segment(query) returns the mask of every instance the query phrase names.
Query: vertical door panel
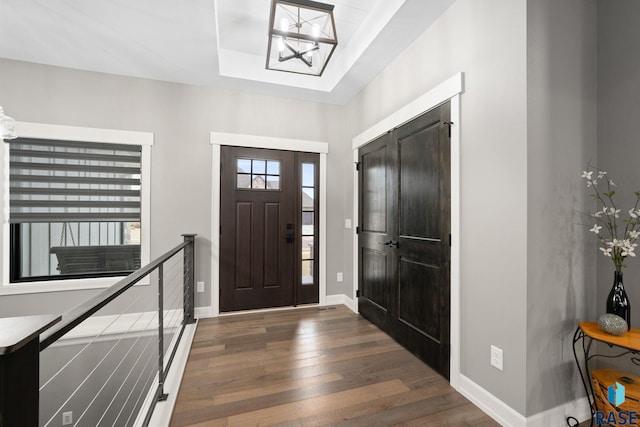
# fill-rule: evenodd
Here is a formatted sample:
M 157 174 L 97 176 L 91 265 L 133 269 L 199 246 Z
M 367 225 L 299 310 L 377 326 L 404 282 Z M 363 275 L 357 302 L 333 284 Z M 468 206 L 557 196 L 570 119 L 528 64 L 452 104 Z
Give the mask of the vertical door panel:
M 363 295 L 382 309 L 387 310 L 388 304 L 388 296 L 387 294 L 389 290 L 387 284 L 388 275 L 387 266 L 387 254 L 372 250 L 364 247 L 361 252 L 362 264 L 362 270 L 361 291 Z
M 278 272 L 280 254 L 279 251 L 281 237 L 279 232 L 280 228 L 280 203 L 267 203 L 265 206 L 265 213 L 264 222 L 265 222 L 263 243 L 264 241 L 264 287 L 278 287 L 280 282 Z
M 440 306 L 439 267 L 403 258 L 399 264 L 399 319 L 409 326 L 424 334 L 425 338 L 439 343 L 441 339 Z
M 439 239 L 440 227 L 439 184 L 440 177 L 439 164 L 439 148 L 438 130 L 439 122 L 430 126 L 411 135 L 399 140 L 400 178 L 400 198 L 399 209 L 400 213 L 399 224 L 400 235 L 404 237 L 431 238 Z
M 368 232 L 374 232 L 387 233 L 387 169 L 386 165 L 387 159 L 387 146 L 385 145 L 370 152 L 363 153 L 361 157 L 362 181 L 362 193 L 363 213 L 361 222 L 363 231 Z
M 235 289 L 250 289 L 252 286 L 252 255 L 253 251 L 252 226 L 253 222 L 252 213 L 252 203 L 248 202 L 241 202 L 236 204 L 236 230 L 238 230 L 235 236 L 236 243 L 235 246 Z
M 392 291 L 395 259 L 388 244 L 395 232 L 393 195 L 396 182 L 389 165 L 393 163 L 394 155 L 391 144 L 390 133 L 380 137 L 359 150 L 359 203 L 361 207 L 359 221 L 361 229 L 358 236 L 359 248 L 359 287 L 358 308 L 360 313 L 387 332 L 389 324 L 395 310 L 396 294 Z

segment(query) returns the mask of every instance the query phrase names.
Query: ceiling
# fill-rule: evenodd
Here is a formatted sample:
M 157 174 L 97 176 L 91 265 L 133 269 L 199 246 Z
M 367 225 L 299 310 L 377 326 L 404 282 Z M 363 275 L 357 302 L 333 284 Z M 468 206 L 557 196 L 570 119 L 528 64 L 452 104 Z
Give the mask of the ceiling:
M 333 5 L 338 38 L 338 47 L 321 77 L 279 72 L 265 69 L 270 0 L 0 0 L 0 57 L 77 69 L 189 84 L 222 87 L 327 103 L 344 104 L 367 84 L 390 62 L 441 15 L 456 0 L 324 0 Z

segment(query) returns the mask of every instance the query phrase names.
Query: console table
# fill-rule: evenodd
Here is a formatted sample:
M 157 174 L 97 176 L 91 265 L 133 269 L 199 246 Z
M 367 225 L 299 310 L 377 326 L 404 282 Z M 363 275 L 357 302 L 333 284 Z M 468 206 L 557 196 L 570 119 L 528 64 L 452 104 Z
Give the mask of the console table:
M 596 322 L 581 322 L 576 330 L 573 340 L 573 352 L 589 403 L 591 414 L 591 427 L 594 422 L 594 417 L 597 411 L 596 398 L 592 376 L 589 366 L 590 360 L 596 357 L 618 358 L 628 354 L 635 355 L 640 354 L 640 329 L 636 328 L 632 328 L 623 336 L 617 336 L 606 333 L 601 330 Z M 635 375 L 627 374 L 611 370 L 599 370 L 600 376 L 612 381 L 617 379 L 617 373 L 622 379 L 623 375 L 627 381 L 633 380 L 633 393 L 640 386 Z M 598 341 L 606 344 L 610 347 L 615 347 L 619 349 L 619 353 L 612 356 L 605 356 L 601 354 L 591 354 L 593 341 Z M 569 417 L 566 422 L 570 426 L 576 426 L 578 423 L 575 418 Z M 582 363 L 578 356 L 579 342 L 581 345 L 583 358 Z M 634 363 L 639 364 L 640 360 L 635 358 Z M 623 384 L 624 379 L 618 381 Z M 572 425 L 573 420 L 576 424 Z

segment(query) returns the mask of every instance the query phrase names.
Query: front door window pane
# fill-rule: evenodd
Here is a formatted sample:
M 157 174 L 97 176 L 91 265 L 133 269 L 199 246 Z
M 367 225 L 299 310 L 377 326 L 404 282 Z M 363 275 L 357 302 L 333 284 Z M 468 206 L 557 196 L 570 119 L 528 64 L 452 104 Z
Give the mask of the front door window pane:
M 302 222 L 301 226 L 302 242 L 301 246 L 302 256 L 302 285 L 314 285 L 314 271 L 315 247 L 314 241 L 315 233 L 315 196 L 316 192 L 315 183 L 315 163 L 302 163 L 302 168 L 301 172 L 302 176 L 302 192 L 301 196 L 302 212 Z
M 281 190 L 280 177 L 280 162 L 274 160 L 254 159 L 238 158 L 236 168 L 236 189 L 243 189 L 266 190 Z
M 302 186 L 305 187 L 313 188 L 315 183 L 315 164 L 311 163 L 303 163 L 302 168 Z
M 302 285 L 314 285 L 314 270 L 313 266 L 314 260 L 303 260 L 302 263 Z

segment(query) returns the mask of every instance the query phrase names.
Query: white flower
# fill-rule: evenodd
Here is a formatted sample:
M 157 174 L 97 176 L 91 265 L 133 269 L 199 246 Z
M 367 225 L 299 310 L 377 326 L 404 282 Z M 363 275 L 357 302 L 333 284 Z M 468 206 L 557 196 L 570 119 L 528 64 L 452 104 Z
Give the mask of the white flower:
M 591 171 L 583 171 L 583 173 L 581 177 L 585 178 L 589 180 L 591 180 L 593 172 Z
M 640 237 L 640 232 L 635 230 L 631 230 L 629 233 L 629 237 L 632 239 L 638 239 L 636 238 Z
M 633 208 L 629 210 L 629 215 L 630 217 L 635 219 L 638 218 L 638 217 L 635 212 Z
M 599 249 L 602 251 L 605 256 L 611 257 L 612 255 L 612 248 L 606 248 L 600 247 Z
M 595 232 L 593 233 L 598 234 L 599 232 L 602 228 L 603 227 L 596 224 L 588 231 Z
M 631 244 L 633 245 L 628 245 L 623 247 L 621 253 L 622 256 L 624 257 L 628 256 L 635 257 L 636 255 L 634 251 L 637 244 Z
M 603 213 L 602 211 L 599 211 L 594 214 L 591 215 L 596 218 L 600 218 L 601 217 Z
M 612 186 L 616 186 L 616 184 L 611 180 L 609 180 L 609 185 Z
M 623 242 L 615 238 L 611 241 L 606 242 L 606 243 L 610 248 L 621 247 Z
M 609 215 L 614 215 L 615 218 L 619 218 L 619 215 L 621 211 L 620 209 L 616 209 L 612 207 L 610 208 L 609 209 Z
M 598 174 L 598 179 L 600 179 L 604 178 L 604 176 L 608 173 L 605 171 L 599 171 Z

